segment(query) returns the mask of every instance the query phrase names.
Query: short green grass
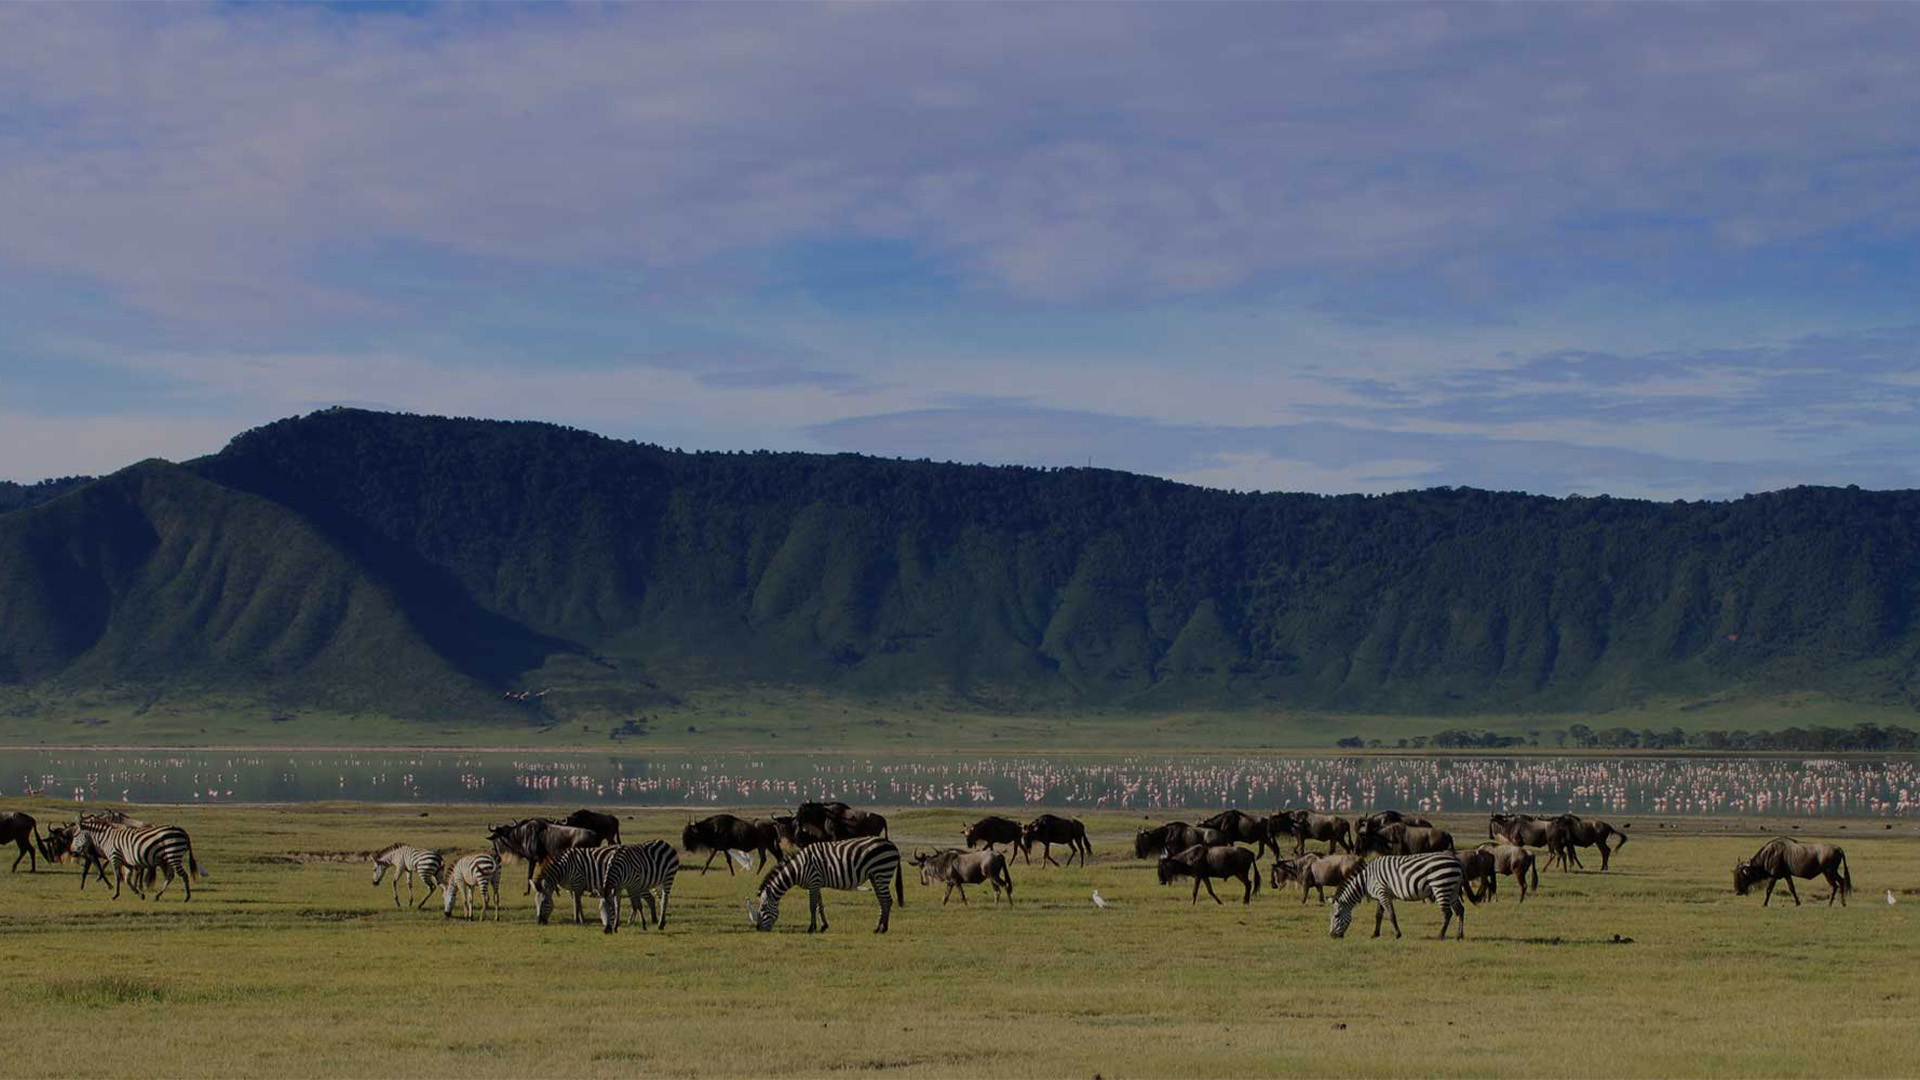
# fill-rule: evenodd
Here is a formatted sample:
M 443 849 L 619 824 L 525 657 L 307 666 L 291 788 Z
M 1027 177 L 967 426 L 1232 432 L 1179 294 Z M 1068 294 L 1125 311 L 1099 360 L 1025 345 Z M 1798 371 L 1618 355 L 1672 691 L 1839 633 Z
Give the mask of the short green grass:
M 1388 750 L 1398 741 L 1460 727 L 1537 738 L 1543 751 L 1560 749 L 1553 733 L 1581 723 L 1593 728 L 1771 730 L 1790 726 L 1920 725 L 1914 710 L 1852 703 L 1817 694 L 1695 702 L 1665 701 L 1605 712 L 1430 716 L 1332 713 L 1299 709 L 1147 712 L 1119 709 L 1009 713 L 931 696 L 878 700 L 837 697 L 806 688 L 751 687 L 693 693 L 679 704 L 646 711 L 644 735 L 615 735 L 616 724 L 603 718 L 559 718 L 528 710 L 525 723 L 474 720 L 466 717 L 429 720 L 259 706 L 214 697 L 132 703 L 104 693 L 96 699 L 42 700 L 21 690 L 0 693 L 0 744 L 165 747 L 302 747 L 602 748 L 621 752 L 746 750 L 776 752 L 884 750 L 902 752 L 1097 751 L 1106 747 L 1159 752 L 1234 750 L 1332 750 L 1343 736 L 1379 739 Z
M 467 850 L 507 808 L 335 806 L 143 809 L 146 816 L 187 826 L 208 873 L 191 903 L 82 890 L 71 867 L 0 876 L 0 995 L 17 1038 L 0 1074 L 11 1076 L 498 1076 L 917 1075 L 1130 1077 L 1215 1075 L 1882 1076 L 1910 1074 L 1919 1058 L 1920 822 L 1805 822 L 1798 832 L 1844 843 L 1859 892 L 1852 907 L 1786 903 L 1732 896 L 1730 864 L 1757 846 L 1769 823 L 1638 819 L 1612 873 L 1544 874 L 1542 891 L 1521 905 L 1510 885 L 1496 902 L 1469 909 L 1465 942 L 1431 940 L 1440 920 L 1431 905 L 1401 904 L 1406 940 L 1369 940 L 1370 906 L 1346 941 L 1329 940 L 1324 908 L 1263 890 L 1251 906 L 1189 902 L 1185 886 L 1162 888 L 1128 849 L 1137 816 L 1091 815 L 1096 858 L 1090 869 L 1014 866 L 1018 906 L 996 906 L 977 888 L 966 908 L 914 883 L 888 937 L 870 934 L 877 908 L 870 893 L 827 893 L 831 933 L 807 936 L 797 896 L 774 934 L 752 933 L 740 906 L 755 879 L 688 867 L 678 880 L 665 933 L 536 924 L 515 883 L 503 923 L 478 925 L 395 908 L 358 854 L 396 840 Z M 956 839 L 967 812 L 891 810 L 894 837 L 906 852 Z M 677 836 L 684 810 L 623 811 L 627 840 Z M 70 818 L 70 806 L 26 805 L 44 823 Z M 1441 821 L 1466 839 L 1485 824 L 1464 818 Z

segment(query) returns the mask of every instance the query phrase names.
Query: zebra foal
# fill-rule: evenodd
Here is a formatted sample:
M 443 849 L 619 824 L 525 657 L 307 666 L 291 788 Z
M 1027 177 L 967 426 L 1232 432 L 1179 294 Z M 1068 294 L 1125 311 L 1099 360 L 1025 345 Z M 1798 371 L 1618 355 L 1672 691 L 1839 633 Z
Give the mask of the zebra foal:
M 866 838 L 814 843 L 803 848 L 776 867 L 764 878 L 755 903 L 746 904 L 751 923 L 757 931 L 771 931 L 778 918 L 780 897 L 794 887 L 805 887 L 809 894 L 809 933 L 829 929 L 821 896 L 821 889 L 854 890 L 869 882 L 880 906 L 880 917 L 874 933 L 887 933 L 894 891 L 898 891 L 902 907 L 906 903 L 900 853 L 895 845 L 885 838 Z
M 465 906 L 465 916 L 470 922 L 473 918 L 473 898 L 477 889 L 481 899 L 481 916 L 483 921 L 490 904 L 493 910 L 495 921 L 499 920 L 502 905 L 499 891 L 500 875 L 500 864 L 491 852 L 481 852 L 467 855 L 456 861 L 446 877 L 443 889 L 443 913 L 447 918 L 451 918 L 456 896 L 463 897 Z
M 397 908 L 402 907 L 397 894 L 401 876 L 407 877 L 409 890 L 409 905 L 413 900 L 415 879 L 419 880 L 425 892 L 415 910 L 421 909 L 431 900 L 432 891 L 441 887 L 443 867 L 442 858 L 438 852 L 395 843 L 375 855 L 376 871 L 372 883 L 376 888 L 390 869 L 393 873 L 394 900 Z
M 1402 937 L 1392 901 L 1430 899 L 1443 910 L 1445 917 L 1439 936 L 1443 940 L 1456 917 L 1459 922 L 1458 938 L 1464 938 L 1465 907 L 1462 901 L 1465 877 L 1461 862 L 1452 851 L 1380 857 L 1370 861 L 1336 893 L 1330 918 L 1330 937 L 1342 939 L 1352 923 L 1354 909 L 1365 898 L 1371 896 L 1377 903 L 1373 937 L 1380 937 L 1382 916 L 1391 919 L 1396 938 Z

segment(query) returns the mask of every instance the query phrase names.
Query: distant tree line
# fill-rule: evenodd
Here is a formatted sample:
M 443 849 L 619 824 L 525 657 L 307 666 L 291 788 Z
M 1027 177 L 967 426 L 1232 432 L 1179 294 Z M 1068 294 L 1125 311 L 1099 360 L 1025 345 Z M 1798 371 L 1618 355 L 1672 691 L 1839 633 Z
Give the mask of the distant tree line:
M 1549 745 L 1562 748 L 1609 749 L 1768 751 L 1920 751 L 1920 732 L 1901 726 L 1864 723 L 1849 728 L 1818 726 L 1751 732 L 1741 729 L 1685 732 L 1676 727 L 1661 732 L 1650 728 L 1637 730 L 1622 726 L 1596 729 L 1582 723 L 1546 731 L 1534 730 L 1523 735 L 1503 734 L 1485 730 L 1449 729 L 1435 735 L 1396 739 L 1392 748 L 1492 749 L 1523 746 Z M 1385 748 L 1382 739 L 1347 736 L 1336 741 L 1340 748 Z

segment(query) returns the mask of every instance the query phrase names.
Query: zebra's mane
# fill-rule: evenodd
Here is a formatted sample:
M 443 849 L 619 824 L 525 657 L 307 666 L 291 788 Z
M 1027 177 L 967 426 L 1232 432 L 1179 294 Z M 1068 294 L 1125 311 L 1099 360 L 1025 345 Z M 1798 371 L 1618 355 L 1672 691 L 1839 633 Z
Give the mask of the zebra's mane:
M 389 854 L 407 845 L 402 842 L 396 842 L 374 853 L 373 858 L 376 861 Z

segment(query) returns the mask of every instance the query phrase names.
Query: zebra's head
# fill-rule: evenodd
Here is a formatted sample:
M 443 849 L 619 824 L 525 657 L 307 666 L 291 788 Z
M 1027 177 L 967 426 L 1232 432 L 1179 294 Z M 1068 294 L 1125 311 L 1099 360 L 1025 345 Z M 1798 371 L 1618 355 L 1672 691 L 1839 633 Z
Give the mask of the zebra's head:
M 1335 897 L 1330 915 L 1330 937 L 1337 939 L 1343 938 L 1352 923 L 1354 911 L 1365 893 L 1360 877 L 1356 876 L 1341 886 Z
M 455 904 L 458 887 L 450 875 L 442 887 L 443 895 L 443 915 L 450 919 Z
M 544 925 L 548 922 L 554 903 L 554 890 L 539 888 L 534 891 L 534 907 L 537 924 Z
M 763 890 L 753 901 L 743 901 L 751 924 L 756 931 L 764 932 L 771 931 L 777 920 L 779 900 L 778 895 L 770 896 Z

